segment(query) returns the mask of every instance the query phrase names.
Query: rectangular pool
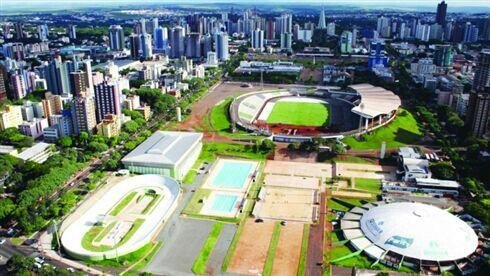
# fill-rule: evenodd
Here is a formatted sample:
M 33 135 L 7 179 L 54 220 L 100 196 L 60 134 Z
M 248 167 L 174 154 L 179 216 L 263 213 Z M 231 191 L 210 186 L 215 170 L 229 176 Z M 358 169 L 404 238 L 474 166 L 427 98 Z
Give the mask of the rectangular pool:
M 221 168 L 220 166 L 219 171 L 215 174 L 211 182 L 211 186 L 215 188 L 234 189 L 242 189 L 246 185 L 248 176 L 252 173 L 253 166 L 252 162 L 235 161 L 227 160 L 222 160 Z
M 231 213 L 233 210 L 235 206 L 238 196 L 234 195 L 220 194 L 216 194 L 210 207 L 211 211 L 215 212 L 226 213 Z

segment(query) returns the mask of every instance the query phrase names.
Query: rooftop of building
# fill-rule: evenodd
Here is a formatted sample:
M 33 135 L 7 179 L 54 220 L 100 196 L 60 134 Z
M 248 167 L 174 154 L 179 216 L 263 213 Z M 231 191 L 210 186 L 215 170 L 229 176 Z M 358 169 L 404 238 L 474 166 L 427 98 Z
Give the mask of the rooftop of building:
M 122 159 L 122 162 L 127 163 L 131 163 L 161 165 L 173 166 L 181 161 L 181 159 L 185 157 L 187 152 L 192 149 L 195 144 L 199 143 L 202 139 L 202 133 L 188 132 L 158 131 L 151 136 L 131 152 Z

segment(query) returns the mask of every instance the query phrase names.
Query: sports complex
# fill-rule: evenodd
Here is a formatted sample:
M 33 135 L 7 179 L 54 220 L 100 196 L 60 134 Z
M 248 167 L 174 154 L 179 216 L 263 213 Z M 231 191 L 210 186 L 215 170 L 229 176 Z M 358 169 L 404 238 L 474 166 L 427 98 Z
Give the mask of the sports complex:
M 336 136 L 357 134 L 374 129 L 391 121 L 395 116 L 397 111 L 401 104 L 400 98 L 391 91 L 368 84 L 356 84 L 342 90 L 337 87 L 317 87 L 297 86 L 287 89 L 252 92 L 237 97 L 230 106 L 230 116 L 235 125 L 247 130 L 261 133 L 265 135 L 272 135 L 285 137 L 312 136 Z
M 246 195 L 252 183 L 256 179 L 258 172 L 258 162 L 246 160 L 219 158 L 211 169 L 211 171 L 202 188 L 211 190 L 209 196 L 204 200 L 204 204 L 200 212 L 201 215 L 215 216 L 220 217 L 236 217 L 239 211 L 245 206 Z
M 101 195 L 92 206 L 90 202 L 85 203 L 86 210 L 61 231 L 61 242 L 66 252 L 74 258 L 85 260 L 98 260 L 115 258 L 135 251 L 149 243 L 161 225 L 175 209 L 180 192 L 179 183 L 173 179 L 165 176 L 148 174 L 130 177 L 126 178 L 112 186 L 107 190 L 101 190 L 95 196 Z
M 355 207 L 345 214 L 340 221 L 340 229 L 344 239 L 338 243 L 348 243 L 353 248 L 354 252 L 331 261 L 334 263 L 342 261 L 363 253 L 377 262 L 393 267 L 398 268 L 403 265 L 417 270 L 444 271 L 462 267 L 475 252 L 478 246 L 478 238 L 474 231 L 467 223 L 448 212 L 431 205 L 409 202 L 387 203 L 380 201 L 365 204 L 359 207 Z

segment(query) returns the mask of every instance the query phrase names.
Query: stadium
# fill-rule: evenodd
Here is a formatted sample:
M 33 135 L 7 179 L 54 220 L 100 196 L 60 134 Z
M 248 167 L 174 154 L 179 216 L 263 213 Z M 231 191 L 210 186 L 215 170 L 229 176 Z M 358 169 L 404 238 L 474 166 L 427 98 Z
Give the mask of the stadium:
M 62 225 L 61 242 L 65 251 L 74 258 L 84 260 L 99 260 L 115 258 L 136 251 L 150 242 L 163 222 L 168 218 L 175 208 L 180 192 L 179 183 L 171 178 L 159 175 L 140 175 L 123 179 L 107 189 L 102 190 L 94 195 L 95 202 L 85 202 L 78 210 L 82 210 L 81 214 L 74 213 L 67 221 L 68 225 Z
M 398 268 L 403 265 L 417 270 L 439 272 L 455 269 L 462 271 L 477 250 L 479 242 L 477 236 L 472 228 L 462 220 L 448 212 L 433 206 L 420 203 L 402 202 L 396 203 L 375 202 L 351 209 L 341 218 L 340 227 L 344 240 L 356 252 L 332 261 L 335 263 L 351 257 L 362 252 L 375 261 L 393 267 Z
M 281 137 L 284 139 L 317 136 L 330 137 L 351 135 L 365 132 L 384 125 L 392 120 L 401 104 L 400 98 L 391 91 L 368 84 L 350 85 L 345 91 L 337 87 L 321 87 L 293 86 L 287 89 L 255 92 L 242 95 L 236 98 L 230 106 L 230 115 L 235 127 L 267 135 L 273 135 L 278 141 Z

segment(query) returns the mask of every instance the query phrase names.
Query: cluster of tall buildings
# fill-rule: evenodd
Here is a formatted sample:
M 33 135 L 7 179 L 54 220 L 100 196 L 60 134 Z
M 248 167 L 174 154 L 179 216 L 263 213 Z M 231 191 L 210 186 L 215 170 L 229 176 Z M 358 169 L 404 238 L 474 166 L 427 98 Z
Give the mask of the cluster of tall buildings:
M 46 141 L 53 142 L 64 136 L 77 135 L 82 132 L 97 133 L 110 137 L 118 134 L 121 127 L 122 117 L 122 106 L 125 100 L 122 90 L 129 89 L 129 80 L 118 76 L 114 78 L 105 77 L 99 78 L 95 76 L 101 73 L 93 73 L 90 59 L 83 60 L 63 61 L 58 57 L 36 69 L 47 80 L 45 90 L 51 91 L 45 93 L 44 98 L 41 102 L 35 102 L 25 101 L 23 106 L 9 105 L 5 106 L 0 112 L 0 130 L 12 127 L 18 128 L 23 134 L 38 138 L 43 135 Z M 16 93 L 21 93 L 15 91 L 25 89 L 17 87 L 25 85 L 21 78 L 13 82 L 15 86 L 10 88 Z M 13 73 L 10 78 L 19 78 L 19 74 Z M 20 98 L 25 95 L 16 95 Z
M 378 36 L 384 38 L 415 39 L 424 41 L 435 40 L 451 41 L 455 43 L 466 42 L 474 42 L 480 39 L 488 40 L 490 37 L 490 19 L 487 19 L 485 24 L 489 25 L 481 35 L 480 30 L 478 26 L 470 22 L 460 22 L 447 19 L 447 5 L 443 0 L 437 7 L 436 15 L 433 21 L 423 20 L 419 18 L 403 19 L 405 18 L 390 18 L 383 16 L 378 17 L 376 32 Z
M 151 24 L 144 19 L 139 20 L 133 27 L 133 32 L 128 38 L 128 43 L 126 44 L 124 30 L 121 26 L 117 25 L 110 26 L 109 31 L 109 44 L 112 51 L 123 51 L 128 46 L 132 59 L 152 59 L 154 53 L 162 53 L 167 55 L 172 58 L 178 58 L 182 57 L 193 58 L 206 58 L 209 52 L 215 52 L 219 61 L 225 61 L 229 59 L 229 48 L 228 44 L 229 38 L 224 23 L 215 19 L 198 16 L 189 17 L 187 22 L 181 22 L 182 24 L 169 28 L 159 26 L 158 18 L 154 18 L 151 22 Z

